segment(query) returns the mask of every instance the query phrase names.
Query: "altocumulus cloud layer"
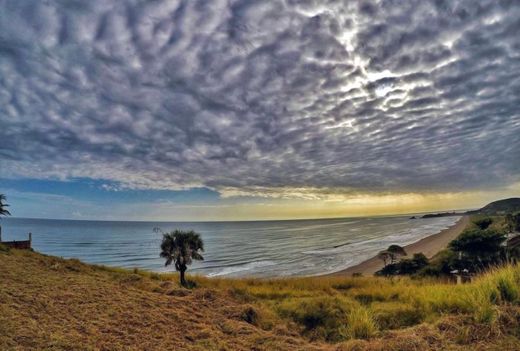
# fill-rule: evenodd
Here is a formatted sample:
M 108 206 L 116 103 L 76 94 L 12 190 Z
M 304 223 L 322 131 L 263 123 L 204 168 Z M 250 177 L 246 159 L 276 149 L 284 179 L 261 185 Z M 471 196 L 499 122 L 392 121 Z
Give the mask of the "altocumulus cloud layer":
M 282 191 L 300 193 L 438 191 L 468 190 L 509 185 L 520 180 L 520 4 L 515 1 L 423 1 L 400 0 L 364 1 L 254 1 L 246 0 L 158 1 L 0 0 L 0 177 L 64 178 L 83 177 L 116 181 L 127 187 L 173 189 L 206 186 L 228 194 L 251 194 L 275 196 Z

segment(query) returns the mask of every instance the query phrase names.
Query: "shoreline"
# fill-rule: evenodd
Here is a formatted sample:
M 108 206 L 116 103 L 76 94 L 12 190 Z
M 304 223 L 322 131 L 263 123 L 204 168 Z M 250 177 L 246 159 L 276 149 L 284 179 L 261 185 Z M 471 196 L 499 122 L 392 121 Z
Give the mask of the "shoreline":
M 463 215 L 455 224 L 437 233 L 431 235 L 411 244 L 404 246 L 404 248 L 408 255 L 408 257 L 421 252 L 430 259 L 443 249 L 464 230 L 469 223 L 469 215 Z M 371 276 L 377 271 L 383 268 L 384 263 L 375 256 L 360 263 L 337 272 L 321 275 L 324 276 L 351 276 L 355 273 L 360 273 L 365 276 Z

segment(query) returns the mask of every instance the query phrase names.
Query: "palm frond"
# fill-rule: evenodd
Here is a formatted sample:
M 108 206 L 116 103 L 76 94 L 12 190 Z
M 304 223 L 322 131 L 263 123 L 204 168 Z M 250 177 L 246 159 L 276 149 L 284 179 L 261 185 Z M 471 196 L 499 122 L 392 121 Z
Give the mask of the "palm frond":
M 9 205 L 3 202 L 6 201 L 6 197 L 4 194 L 0 194 L 0 216 L 9 216 L 12 214 L 5 208 L 8 207 L 9 207 Z
M 166 265 L 170 265 L 173 261 L 177 270 L 186 270 L 186 266 L 190 265 L 193 260 L 203 260 L 203 258 L 199 251 L 203 251 L 203 242 L 199 234 L 191 230 L 189 231 L 175 230 L 168 233 L 163 233 L 163 238 L 161 244 L 161 248 L 160 257 L 165 258 L 167 263 Z
M 204 260 L 203 256 L 197 252 L 193 252 L 192 254 L 192 258 L 196 260 Z

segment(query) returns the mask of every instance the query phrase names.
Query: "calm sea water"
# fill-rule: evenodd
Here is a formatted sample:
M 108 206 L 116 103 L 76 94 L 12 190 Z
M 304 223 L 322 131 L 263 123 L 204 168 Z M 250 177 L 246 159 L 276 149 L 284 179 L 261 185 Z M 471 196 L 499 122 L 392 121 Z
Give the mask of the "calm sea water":
M 156 271 L 165 271 L 164 262 L 159 256 L 161 235 L 153 232 L 153 227 L 159 227 L 166 231 L 174 229 L 192 229 L 200 233 L 205 243 L 205 261 L 195 263 L 189 268 L 189 272 L 213 276 L 283 276 L 314 275 L 337 271 L 359 263 L 392 244 L 406 245 L 453 225 L 460 217 L 451 217 L 411 220 L 407 217 L 388 217 L 277 221 L 235 222 L 134 222 L 76 221 L 10 218 L 2 219 L 3 240 L 24 240 L 29 232 L 33 232 L 33 246 L 35 250 L 47 254 L 69 258 L 74 257 L 86 262 L 131 268 L 135 267 Z

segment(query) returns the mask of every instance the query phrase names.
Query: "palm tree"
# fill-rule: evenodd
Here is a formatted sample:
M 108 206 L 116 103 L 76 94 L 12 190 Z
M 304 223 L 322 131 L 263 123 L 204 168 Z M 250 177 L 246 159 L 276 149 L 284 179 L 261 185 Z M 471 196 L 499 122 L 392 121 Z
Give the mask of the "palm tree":
M 10 206 L 3 201 L 6 201 L 6 197 L 4 194 L 0 194 L 0 216 L 9 216 L 11 215 L 9 211 L 6 208 Z M 2 230 L 0 225 L 0 227 L 0 242 L 1 240 L 1 232 Z
M 170 264 L 174 263 L 176 270 L 180 272 L 180 283 L 183 287 L 188 285 L 185 279 L 185 271 L 187 270 L 187 266 L 191 264 L 193 260 L 203 260 L 203 256 L 199 253 L 204 251 L 203 242 L 199 234 L 193 231 L 186 231 L 176 230 L 169 233 L 164 233 L 161 245 L 161 250 L 160 257 L 165 258 L 166 259 L 165 266 L 169 266 Z
M 0 216 L 6 216 L 10 215 L 10 212 L 5 208 L 8 207 L 9 207 L 9 205 L 3 202 L 6 201 L 6 197 L 4 194 L 0 194 Z

